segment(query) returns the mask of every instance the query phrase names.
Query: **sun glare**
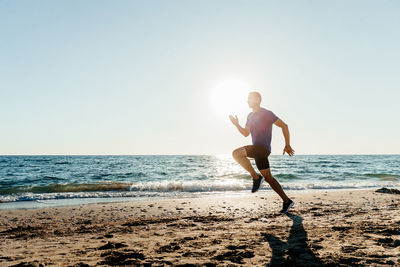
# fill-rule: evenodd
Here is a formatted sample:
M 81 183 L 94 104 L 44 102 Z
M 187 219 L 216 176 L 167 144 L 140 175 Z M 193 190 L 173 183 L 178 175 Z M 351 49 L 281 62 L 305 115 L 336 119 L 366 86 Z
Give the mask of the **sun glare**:
M 248 112 L 247 98 L 249 91 L 249 87 L 247 83 L 241 80 L 237 79 L 230 79 L 228 80 L 224 80 L 220 82 L 216 85 L 214 90 L 211 95 L 211 101 L 213 106 L 217 113 L 223 116 L 228 116 L 229 114 L 236 115 L 242 115 Z

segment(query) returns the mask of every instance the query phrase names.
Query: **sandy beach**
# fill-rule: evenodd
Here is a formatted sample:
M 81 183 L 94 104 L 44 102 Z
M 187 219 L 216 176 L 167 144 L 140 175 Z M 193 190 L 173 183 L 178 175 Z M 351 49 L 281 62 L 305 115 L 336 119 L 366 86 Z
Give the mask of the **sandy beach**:
M 128 202 L 88 204 L 75 206 L 17 210 L 0 210 L 0 266 L 104 266 L 113 265 L 148 266 L 303 266 L 346 266 L 363 265 L 367 266 L 400 265 L 400 195 L 377 192 L 373 189 L 359 189 L 357 190 L 315 191 L 311 192 L 291 191 L 287 194 L 295 201 L 295 205 L 287 215 L 278 213 L 281 207 L 281 199 L 272 191 L 236 196 L 227 194 L 210 197 L 199 197 Z

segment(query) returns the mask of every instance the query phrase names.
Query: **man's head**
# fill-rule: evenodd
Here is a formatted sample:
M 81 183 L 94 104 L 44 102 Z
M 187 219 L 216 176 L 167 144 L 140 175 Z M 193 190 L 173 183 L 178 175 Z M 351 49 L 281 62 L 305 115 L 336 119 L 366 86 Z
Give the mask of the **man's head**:
M 249 92 L 248 97 L 248 101 L 247 101 L 250 108 L 252 108 L 259 107 L 262 99 L 260 93 L 256 91 L 251 91 L 253 92 Z

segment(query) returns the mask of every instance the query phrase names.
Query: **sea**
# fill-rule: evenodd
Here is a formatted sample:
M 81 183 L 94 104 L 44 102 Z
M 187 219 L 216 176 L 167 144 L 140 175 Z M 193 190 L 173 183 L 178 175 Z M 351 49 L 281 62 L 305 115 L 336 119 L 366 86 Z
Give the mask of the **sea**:
M 230 153 L 220 155 L 159 155 L 49 156 L 0 156 L 0 209 L 13 209 L 71 205 L 83 203 L 144 200 L 160 198 L 202 197 L 220 194 L 249 194 L 252 186 L 252 177 L 233 159 Z M 292 157 L 285 155 L 270 155 L 269 159 L 272 175 L 278 180 L 285 191 L 301 191 L 379 188 L 383 187 L 392 188 L 400 188 L 400 155 L 296 155 Z M 273 190 L 265 182 L 259 192 Z M 256 170 L 254 159 L 249 159 Z

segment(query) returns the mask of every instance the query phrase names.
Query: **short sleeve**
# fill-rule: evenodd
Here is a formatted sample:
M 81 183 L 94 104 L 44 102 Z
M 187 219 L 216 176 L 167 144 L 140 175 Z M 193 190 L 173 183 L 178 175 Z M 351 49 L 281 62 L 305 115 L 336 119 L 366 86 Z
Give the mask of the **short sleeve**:
M 277 114 L 274 114 L 271 110 L 271 119 L 272 123 L 277 122 L 275 121 L 279 119 L 279 117 L 275 115 Z
M 248 126 L 249 122 L 249 118 L 251 113 L 249 113 L 247 117 L 247 119 L 245 127 Z

